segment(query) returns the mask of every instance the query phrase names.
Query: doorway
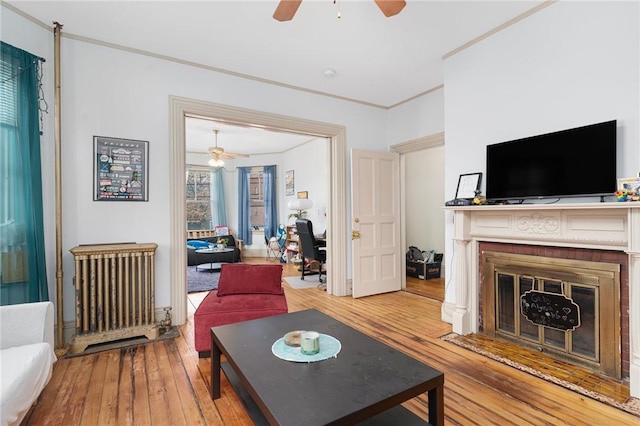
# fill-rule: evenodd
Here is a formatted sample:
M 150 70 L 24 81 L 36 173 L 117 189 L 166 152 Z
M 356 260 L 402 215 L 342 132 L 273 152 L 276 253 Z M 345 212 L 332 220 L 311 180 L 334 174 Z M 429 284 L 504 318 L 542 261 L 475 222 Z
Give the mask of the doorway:
M 445 200 L 444 191 L 444 132 L 391 146 L 391 151 L 400 153 L 401 195 L 403 201 L 402 228 L 402 243 L 405 250 L 412 245 L 416 246 L 422 250 L 435 250 L 439 253 L 444 253 L 444 213 L 442 209 Z M 441 265 L 439 278 L 424 279 L 408 277 L 403 274 L 403 290 L 440 301 L 444 301 L 444 292 L 445 284 L 443 270 L 445 265 Z
M 262 127 L 239 125 L 219 121 L 214 117 L 195 116 L 187 115 L 185 119 L 185 130 L 187 189 L 186 211 L 187 215 L 187 236 L 203 237 L 210 241 L 217 226 L 225 226 L 234 237 L 233 241 L 242 240 L 241 249 L 242 261 L 247 262 L 248 258 L 267 257 L 267 231 L 265 214 L 274 215 L 277 221 L 270 237 L 278 233 L 278 225 L 282 226 L 280 233 L 284 233 L 285 226 L 293 223 L 288 204 L 302 194 L 312 203 L 312 208 L 306 208 L 305 217 L 313 222 L 314 228 L 322 233 L 326 228 L 326 217 L 327 201 L 330 195 L 327 188 L 329 139 L 305 134 L 267 130 Z M 187 281 L 189 291 L 207 290 L 216 283 L 219 275 L 216 271 L 213 279 L 196 271 L 194 251 L 189 251 Z M 248 206 L 241 211 L 247 215 L 251 227 L 250 238 L 240 232 L 239 178 L 243 170 L 248 171 Z M 292 177 L 295 170 L 295 188 L 284 187 L 288 170 Z M 267 199 L 264 185 L 268 180 L 272 189 Z M 274 165 L 266 179 L 266 165 Z M 241 258 L 237 254 L 233 259 L 238 262 Z
M 185 197 L 185 137 L 184 116 L 191 115 L 213 117 L 220 121 L 241 125 L 249 125 L 267 128 L 271 130 L 312 135 L 329 139 L 329 173 L 328 192 L 333 196 L 328 200 L 327 213 L 327 237 L 329 242 L 328 261 L 331 266 L 328 273 L 327 293 L 339 296 L 347 295 L 347 285 L 346 272 L 347 268 L 346 217 L 346 130 L 343 126 L 218 104 L 191 99 L 170 96 L 170 136 L 171 140 L 170 189 L 172 205 L 171 214 L 170 270 L 171 280 L 170 298 L 175 324 L 185 323 L 187 313 L 186 270 L 186 242 Z

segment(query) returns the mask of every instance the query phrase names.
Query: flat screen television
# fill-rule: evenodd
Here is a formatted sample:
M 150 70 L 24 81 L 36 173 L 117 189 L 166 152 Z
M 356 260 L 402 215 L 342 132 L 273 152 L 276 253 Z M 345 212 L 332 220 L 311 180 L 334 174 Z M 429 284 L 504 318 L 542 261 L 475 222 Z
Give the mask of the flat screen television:
M 486 149 L 486 197 L 490 200 L 516 200 L 536 198 L 552 198 L 600 196 L 611 195 L 616 189 L 617 172 L 616 167 L 616 137 L 617 121 L 613 120 L 605 122 L 489 145 Z

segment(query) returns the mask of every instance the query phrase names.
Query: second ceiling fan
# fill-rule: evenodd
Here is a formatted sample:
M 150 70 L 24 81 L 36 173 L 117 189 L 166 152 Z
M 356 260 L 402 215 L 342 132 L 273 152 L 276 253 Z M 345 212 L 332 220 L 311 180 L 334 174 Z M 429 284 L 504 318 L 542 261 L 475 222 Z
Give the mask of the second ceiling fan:
M 279 3 L 273 16 L 277 21 L 288 21 L 292 19 L 301 3 L 303 0 L 281 0 Z M 404 8 L 406 4 L 405 0 L 374 0 L 376 4 L 386 17 L 390 17 L 396 15 Z
M 223 158 L 231 159 L 236 158 L 246 158 L 250 156 L 243 154 L 237 153 L 225 152 L 224 148 L 218 146 L 218 142 L 217 138 L 219 130 L 213 130 L 215 137 L 215 146 L 208 149 L 207 155 L 212 156 L 208 163 L 211 167 L 222 167 L 224 164 Z

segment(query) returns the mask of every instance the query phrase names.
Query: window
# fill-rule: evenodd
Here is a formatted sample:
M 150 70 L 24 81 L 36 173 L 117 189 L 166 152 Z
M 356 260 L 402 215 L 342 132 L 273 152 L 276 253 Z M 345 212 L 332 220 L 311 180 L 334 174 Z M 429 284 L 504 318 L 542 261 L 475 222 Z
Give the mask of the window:
M 186 200 L 186 206 L 187 230 L 213 229 L 213 224 L 211 193 L 212 175 L 209 169 L 205 167 L 189 166 L 187 173 Z
M 15 185 L 15 179 L 23 179 L 18 170 L 18 166 L 15 162 L 17 144 L 9 143 L 5 143 L 5 139 L 17 139 L 16 94 L 18 87 L 14 74 L 14 64 L 3 58 L 0 61 L 0 81 L 4 82 L 0 86 L 0 130 L 2 133 L 2 144 L 0 144 L 0 169 L 2 172 L 0 175 L 0 192 L 2 195 L 2 200 L 0 212 L 0 224 L 5 224 L 15 220 L 14 213 L 10 208 L 10 203 L 15 195 L 11 185 Z M 3 234 L 2 243 L 5 244 L 5 235 Z M 2 247 L 3 252 L 7 250 L 7 247 Z
M 250 192 L 249 196 L 250 200 L 250 222 L 253 227 L 263 228 L 265 219 L 265 208 L 264 185 L 264 169 L 261 165 L 257 167 L 252 167 L 250 173 L 250 180 L 249 184 Z

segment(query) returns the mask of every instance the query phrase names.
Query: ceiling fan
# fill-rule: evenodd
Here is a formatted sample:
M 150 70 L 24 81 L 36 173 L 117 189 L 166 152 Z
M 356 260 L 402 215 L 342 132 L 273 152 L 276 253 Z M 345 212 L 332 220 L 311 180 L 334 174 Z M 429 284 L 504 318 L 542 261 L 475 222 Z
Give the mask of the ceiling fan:
M 215 129 L 213 131 L 215 135 L 215 147 L 209 147 L 207 155 L 211 155 L 211 159 L 207 163 L 212 167 L 220 167 L 224 166 L 223 158 L 231 159 L 236 158 L 248 158 L 249 156 L 245 154 L 225 152 L 224 148 L 218 146 L 218 136 L 219 130 Z
M 276 9 L 273 16 L 277 21 L 288 21 L 293 18 L 302 0 L 281 0 Z M 386 17 L 390 17 L 396 15 L 404 8 L 406 4 L 405 0 L 374 0 L 376 4 Z

